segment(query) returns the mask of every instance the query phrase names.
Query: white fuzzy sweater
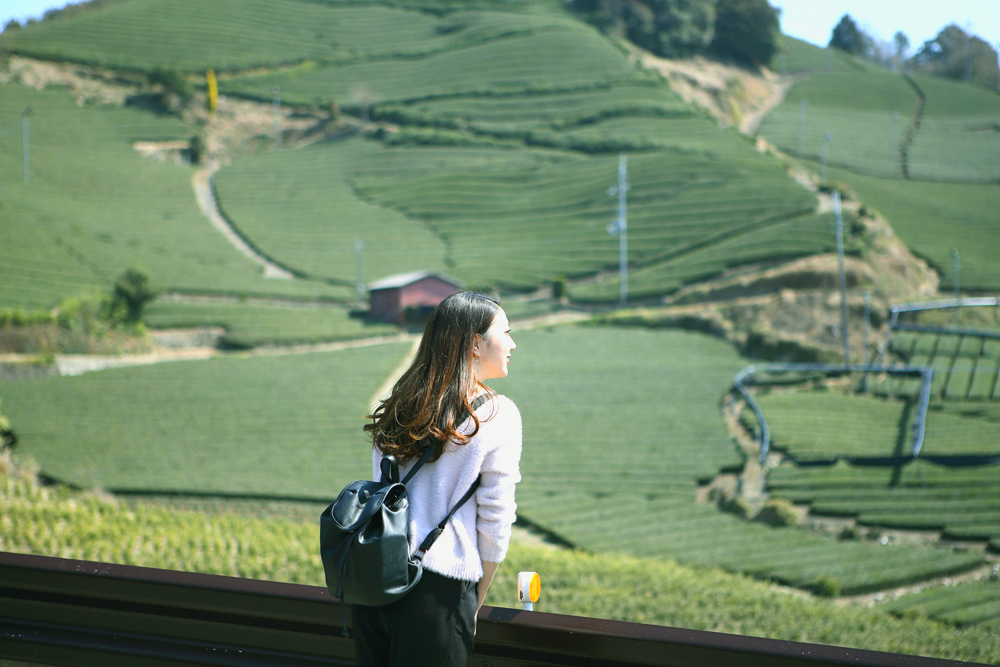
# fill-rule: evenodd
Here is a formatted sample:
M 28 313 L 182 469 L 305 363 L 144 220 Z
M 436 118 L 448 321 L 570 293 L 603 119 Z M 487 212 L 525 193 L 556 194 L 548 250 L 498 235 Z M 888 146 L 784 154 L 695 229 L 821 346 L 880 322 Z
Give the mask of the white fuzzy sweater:
M 520 414 L 513 402 L 504 396 L 487 401 L 475 411 L 481 422 L 479 432 L 465 445 L 449 443 L 439 460 L 424 465 L 408 484 L 410 555 L 468 490 L 481 473 L 481 483 L 474 496 L 456 512 L 423 560 L 424 568 L 450 578 L 477 582 L 483 575 L 481 561 L 500 562 L 506 555 L 516 510 L 514 495 L 516 483 L 520 481 L 519 464 L 522 446 L 522 431 Z M 381 454 L 373 450 L 373 479 L 379 479 Z M 462 433 L 470 433 L 474 425 L 470 417 L 459 429 Z M 402 478 L 415 463 L 414 459 L 399 471 Z

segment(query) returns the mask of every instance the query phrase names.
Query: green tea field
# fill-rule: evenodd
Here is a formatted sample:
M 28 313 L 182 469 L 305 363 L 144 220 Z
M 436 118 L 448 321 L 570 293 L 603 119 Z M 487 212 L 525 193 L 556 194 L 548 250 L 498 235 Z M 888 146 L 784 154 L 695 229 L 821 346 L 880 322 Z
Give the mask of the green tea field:
M 997 464 L 964 468 L 943 466 L 918 460 L 907 464 L 891 467 L 862 467 L 841 461 L 832 466 L 801 467 L 786 462 L 769 473 L 768 485 L 772 493 L 797 503 L 809 504 L 812 512 L 819 515 L 855 517 L 860 525 L 891 528 L 942 531 L 945 538 L 953 540 L 988 541 L 1000 537 L 1000 507 L 996 504 L 1000 487 L 1000 468 Z
M 726 344 L 700 334 L 601 327 L 562 327 L 550 331 L 521 331 L 512 375 L 496 387 L 524 407 L 525 439 L 518 512 L 527 520 L 586 550 L 673 558 L 685 563 L 717 566 L 810 589 L 832 579 L 843 592 L 863 592 L 968 570 L 983 562 L 979 555 L 930 549 L 835 542 L 794 529 L 779 529 L 744 521 L 694 500 L 698 482 L 712 479 L 720 470 L 740 470 L 744 461 L 719 416 L 719 403 L 733 375 L 745 363 Z M 113 490 L 319 498 L 366 474 L 369 458 L 360 428 L 370 395 L 404 353 L 405 345 L 384 345 L 340 352 L 176 363 L 14 383 L 4 388 L 4 410 L 18 426 L 19 450 L 34 457 L 47 475 L 69 482 Z M 40 392 L 52 397 L 43 403 L 32 399 Z
M 207 326 L 221 326 L 227 331 L 220 343 L 227 348 L 251 348 L 263 345 L 281 345 L 323 342 L 396 335 L 400 330 L 393 325 L 367 322 L 359 318 L 351 317 L 348 310 L 339 306 L 302 305 L 296 306 L 261 303 L 168 301 L 160 300 L 151 305 L 144 314 L 144 320 L 153 328 L 162 329 Z
M 75 377 L 46 378 L 4 384 L 2 393 L 4 410 L 16 422 L 20 451 L 38 461 L 45 474 L 69 483 L 112 490 L 152 491 L 263 496 L 325 498 L 353 480 L 371 475 L 370 452 L 361 429 L 375 391 L 408 352 L 409 344 L 397 343 L 325 353 L 314 353 L 162 363 L 151 366 L 107 370 Z
M 266 280 L 258 266 L 235 251 L 198 211 L 190 184 L 193 169 L 143 158 L 130 145 L 137 140 L 168 140 L 189 137 L 194 130 L 177 119 L 125 107 L 78 106 L 68 92 L 54 88 L 40 91 L 8 83 L 0 96 L 0 115 L 5 127 L 30 105 L 30 181 L 24 184 L 21 130 L 0 132 L 0 178 L 5 183 L 2 203 L 4 223 L 0 228 L 0 302 L 4 307 L 51 308 L 63 297 L 109 286 L 126 267 L 139 263 L 159 285 L 169 290 L 311 297 L 343 294 L 344 289 L 306 281 Z
M 941 276 L 942 288 L 953 288 L 952 251 L 958 250 L 960 258 L 960 286 L 964 289 L 988 291 L 1000 288 L 1000 274 L 991 242 L 1000 232 L 1000 224 L 996 212 L 1000 206 L 1000 187 L 982 184 L 919 182 L 880 178 L 857 174 L 847 170 L 830 168 L 829 175 L 833 181 L 845 183 L 855 190 L 863 201 L 883 214 L 891 223 L 897 234 L 920 256 L 928 260 Z

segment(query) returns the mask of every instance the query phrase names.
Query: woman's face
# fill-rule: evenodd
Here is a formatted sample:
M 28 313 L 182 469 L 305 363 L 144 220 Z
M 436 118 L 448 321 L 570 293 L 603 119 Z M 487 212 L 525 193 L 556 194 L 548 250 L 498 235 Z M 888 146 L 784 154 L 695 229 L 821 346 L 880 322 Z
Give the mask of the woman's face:
M 476 336 L 474 353 L 476 358 L 477 379 L 481 381 L 496 378 L 505 377 L 508 373 L 508 366 L 511 353 L 516 346 L 510 335 L 510 326 L 506 315 L 502 308 L 497 311 L 492 324 L 485 334 Z

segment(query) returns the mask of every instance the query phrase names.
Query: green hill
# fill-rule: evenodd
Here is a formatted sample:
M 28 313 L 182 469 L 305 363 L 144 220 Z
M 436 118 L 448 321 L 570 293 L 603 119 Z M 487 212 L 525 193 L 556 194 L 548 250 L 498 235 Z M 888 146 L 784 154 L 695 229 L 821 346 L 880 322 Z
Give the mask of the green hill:
M 863 173 L 888 177 L 901 177 L 901 166 L 898 148 L 902 143 L 912 120 L 918 97 L 903 77 L 886 71 L 866 72 L 844 71 L 831 73 L 817 73 L 798 83 L 791 89 L 783 103 L 763 121 L 759 131 L 790 155 L 798 155 L 800 130 L 803 140 L 803 154 L 817 161 L 821 157 L 824 138 L 829 133 L 828 164 L 845 166 Z M 893 114 L 898 114 L 894 145 L 893 136 Z M 804 101 L 806 106 L 803 114 L 801 105 Z M 800 129 L 800 118 L 804 118 L 804 123 Z
M 220 233 L 211 227 L 196 205 L 191 183 L 192 168 L 143 158 L 130 144 L 139 140 L 172 140 L 190 138 L 195 129 L 172 116 L 161 116 L 127 107 L 77 105 L 68 91 L 51 88 L 40 92 L 14 83 L 2 86 L 0 113 L 4 130 L 0 135 L 0 179 L 5 184 L 0 199 L 5 224 L 0 225 L 0 302 L 4 307 L 51 308 L 62 298 L 97 287 L 110 287 L 116 277 L 131 264 L 138 262 L 167 290 L 298 296 L 342 295 L 347 291 L 319 283 L 264 279 L 261 269 L 230 246 Z M 30 106 L 30 182 L 24 183 L 21 127 L 10 123 Z
M 911 177 L 918 180 L 999 183 L 1000 178 L 1000 95 L 979 87 L 927 75 L 913 78 L 925 98 L 920 126 L 909 152 L 909 162 Z
M 995 214 L 1000 208 L 1000 188 L 984 184 L 938 183 L 870 177 L 845 170 L 830 168 L 830 180 L 846 183 L 856 191 L 862 201 L 879 211 L 889 220 L 896 233 L 916 254 L 927 259 L 942 277 L 942 288 L 949 289 L 953 286 L 952 249 L 959 250 L 961 264 L 959 280 L 962 288 L 973 290 L 1000 290 L 1000 267 L 991 241 L 1000 235 L 1000 218 Z
M 510 13 L 456 12 L 443 19 L 425 11 L 373 4 L 367 6 L 291 0 L 227 0 L 205 3 L 194 0 L 128 0 L 34 25 L 27 29 L 4 34 L 0 44 L 11 52 L 44 59 L 69 61 L 127 70 L 142 70 L 160 66 L 200 72 L 210 67 L 222 71 L 290 65 L 310 61 L 347 62 L 424 55 L 456 45 L 488 41 L 511 30 Z

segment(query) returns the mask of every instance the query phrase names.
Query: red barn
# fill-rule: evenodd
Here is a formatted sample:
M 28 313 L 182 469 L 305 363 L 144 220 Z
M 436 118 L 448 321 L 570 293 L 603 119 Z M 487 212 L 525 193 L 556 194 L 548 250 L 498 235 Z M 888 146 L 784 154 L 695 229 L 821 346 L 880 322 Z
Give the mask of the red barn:
M 368 287 L 370 298 L 370 317 L 375 320 L 403 324 L 407 312 L 418 316 L 423 312 L 429 311 L 448 296 L 460 290 L 460 285 L 452 279 L 433 272 L 422 271 L 394 275 L 372 283 Z

